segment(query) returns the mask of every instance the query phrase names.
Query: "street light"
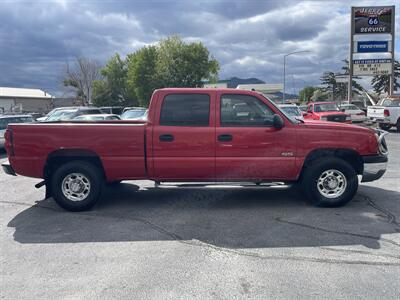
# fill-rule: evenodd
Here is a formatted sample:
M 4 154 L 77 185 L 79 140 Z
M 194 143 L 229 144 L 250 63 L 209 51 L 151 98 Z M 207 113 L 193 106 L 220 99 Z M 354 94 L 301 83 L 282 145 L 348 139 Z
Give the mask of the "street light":
M 284 61 L 283 78 L 283 94 L 282 103 L 285 103 L 285 98 L 286 80 L 286 57 L 290 55 L 309 52 L 311 51 L 305 50 L 303 51 L 297 51 L 289 53 L 284 55 Z

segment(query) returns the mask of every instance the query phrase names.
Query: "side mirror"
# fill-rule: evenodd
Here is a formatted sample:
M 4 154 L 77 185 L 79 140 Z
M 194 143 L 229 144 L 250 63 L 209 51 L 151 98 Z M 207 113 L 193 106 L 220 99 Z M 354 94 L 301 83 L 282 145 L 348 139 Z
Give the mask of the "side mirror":
M 273 119 L 273 127 L 277 129 L 282 129 L 280 128 L 284 127 L 284 122 L 282 118 L 277 114 L 274 114 Z
M 307 116 L 308 114 L 308 112 L 302 112 L 303 117 L 304 116 Z

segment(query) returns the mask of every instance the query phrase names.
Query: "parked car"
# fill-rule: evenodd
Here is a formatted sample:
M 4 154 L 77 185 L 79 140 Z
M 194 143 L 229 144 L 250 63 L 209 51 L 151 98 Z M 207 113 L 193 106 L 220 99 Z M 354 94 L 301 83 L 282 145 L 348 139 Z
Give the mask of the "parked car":
M 119 116 L 115 114 L 86 114 L 88 115 L 83 115 L 75 117 L 73 120 L 78 120 L 93 121 L 112 120 L 121 120 L 120 116 Z
M 384 130 L 389 130 L 391 127 L 396 126 L 398 132 L 400 132 L 400 97 L 388 97 L 382 101 L 376 106 L 368 106 L 367 115 L 370 119 L 374 121 L 379 123 L 379 127 Z
M 42 122 L 49 122 L 60 121 L 71 120 L 78 116 L 82 115 L 91 114 L 103 114 L 101 110 L 99 108 L 89 107 L 78 107 L 74 108 L 67 108 L 58 110 L 53 113 L 47 118 Z
M 130 120 L 145 121 L 147 120 L 148 110 L 146 109 L 131 109 L 126 111 L 121 115 L 121 119 L 124 120 Z
M 27 123 L 34 122 L 33 116 L 29 115 L 0 115 L 0 149 L 4 149 L 4 141 L 5 143 L 4 135 L 8 124 L 13 123 Z
M 307 113 L 303 115 L 305 120 L 315 120 L 328 121 L 346 123 L 351 124 L 351 119 L 350 115 L 343 112 L 339 109 L 338 105 L 334 102 L 316 102 L 312 103 L 309 103 L 307 109 Z
M 103 184 L 127 180 L 153 180 L 158 184 L 162 182 L 208 182 L 212 181 L 229 182 L 235 181 L 259 184 L 263 182 L 275 182 L 300 183 L 308 199 L 316 206 L 338 206 L 349 202 L 357 192 L 358 184 L 357 175 L 361 175 L 363 182 L 379 179 L 385 172 L 388 152 L 384 137 L 386 132 L 357 126 L 330 122 L 302 122 L 289 118 L 272 102 L 257 92 L 234 89 L 171 88 L 157 90 L 152 94 L 147 123 L 114 122 L 99 124 L 77 124 L 73 122 L 32 124 L 10 124 L 5 133 L 5 144 L 9 161 L 2 165 L 6 173 L 45 179 L 37 187 L 46 185 L 46 197 L 52 197 L 63 208 L 73 211 L 85 210 L 94 206 L 100 198 Z M 238 103 L 243 104 L 239 112 L 234 109 Z
M 344 104 L 340 104 L 339 108 L 343 111 L 343 109 L 345 113 L 350 115 L 352 123 L 353 122 L 363 122 L 367 120 L 367 118 L 366 113 L 355 105 L 354 104 L 342 103 Z
M 36 121 L 41 122 L 48 120 L 49 118 L 57 113 L 58 114 L 57 112 L 65 110 L 71 110 L 79 108 L 80 107 L 60 107 L 52 110 L 44 116 L 42 117 L 37 118 Z
M 122 113 L 123 113 L 129 110 L 145 110 L 148 108 L 138 107 L 126 107 L 124 108 Z
M 100 109 L 103 113 L 108 114 L 114 114 L 121 115 L 123 112 L 123 107 L 121 106 L 112 106 L 108 107 L 100 107 Z
M 293 104 L 282 104 L 278 105 L 281 110 L 289 116 L 295 119 L 299 119 L 303 120 L 304 119 L 303 114 L 299 107 L 297 105 Z

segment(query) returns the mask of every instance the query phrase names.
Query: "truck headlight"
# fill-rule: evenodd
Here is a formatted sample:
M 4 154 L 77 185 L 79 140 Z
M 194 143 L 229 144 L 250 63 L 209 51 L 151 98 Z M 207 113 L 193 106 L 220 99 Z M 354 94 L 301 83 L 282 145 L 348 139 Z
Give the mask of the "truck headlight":
M 320 120 L 325 121 L 327 121 L 327 117 L 326 116 L 322 116 L 321 118 L 320 116 Z
M 351 116 L 349 115 L 346 116 L 346 121 L 350 121 L 351 120 Z

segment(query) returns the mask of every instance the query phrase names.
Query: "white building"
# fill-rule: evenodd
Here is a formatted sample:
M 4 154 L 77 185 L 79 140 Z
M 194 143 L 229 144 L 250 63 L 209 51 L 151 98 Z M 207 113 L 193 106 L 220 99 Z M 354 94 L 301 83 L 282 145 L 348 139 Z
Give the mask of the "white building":
M 14 88 L 6 87 L 0 87 L 0 112 L 46 112 L 52 109 L 53 105 L 53 96 L 39 89 Z

